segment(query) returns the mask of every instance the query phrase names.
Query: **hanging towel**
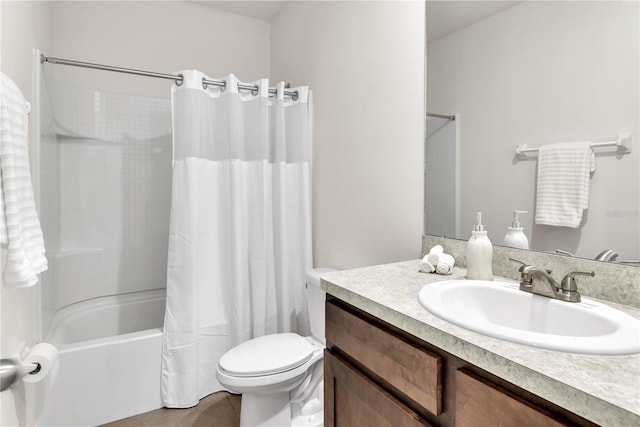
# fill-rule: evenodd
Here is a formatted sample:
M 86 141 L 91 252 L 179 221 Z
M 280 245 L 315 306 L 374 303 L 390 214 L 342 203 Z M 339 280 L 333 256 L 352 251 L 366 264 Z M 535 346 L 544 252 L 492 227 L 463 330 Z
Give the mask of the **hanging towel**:
M 589 142 L 570 142 L 544 145 L 540 147 L 537 170 L 537 180 L 536 211 L 535 220 L 537 224 L 578 228 L 582 219 L 583 211 L 588 208 L 590 175 L 595 169 L 595 158 Z
M 47 269 L 43 236 L 36 210 L 29 166 L 28 145 L 28 119 L 25 99 L 16 84 L 1 72 L 0 93 L 0 238 L 0 243 L 8 251 L 3 273 L 3 283 L 6 288 L 16 288 L 32 286 L 38 282 L 38 274 Z

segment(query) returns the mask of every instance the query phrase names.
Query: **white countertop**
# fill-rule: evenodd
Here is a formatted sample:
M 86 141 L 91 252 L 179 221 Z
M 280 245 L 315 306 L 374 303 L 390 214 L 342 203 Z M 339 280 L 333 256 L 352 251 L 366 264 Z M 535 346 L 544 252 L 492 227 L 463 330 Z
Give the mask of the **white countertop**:
M 446 276 L 419 272 L 419 260 L 396 263 L 328 273 L 321 276 L 322 287 L 327 293 L 460 358 L 591 421 L 604 426 L 640 426 L 640 354 L 627 356 L 600 356 L 573 354 L 540 349 L 512 343 L 482 335 L 457 326 L 432 315 L 418 303 L 417 296 L 420 289 L 427 284 L 443 280 L 464 279 L 466 269 L 455 267 L 452 275 Z M 602 301 L 602 302 L 640 319 L 640 310 Z M 516 282 L 512 280 L 495 277 L 496 281 Z

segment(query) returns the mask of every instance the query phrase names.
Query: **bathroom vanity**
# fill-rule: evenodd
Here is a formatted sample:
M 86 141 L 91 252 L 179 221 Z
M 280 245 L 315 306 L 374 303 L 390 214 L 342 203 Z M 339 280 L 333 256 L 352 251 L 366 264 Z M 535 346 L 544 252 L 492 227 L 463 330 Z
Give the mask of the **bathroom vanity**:
M 325 425 L 463 426 L 504 425 L 534 426 L 593 425 L 620 426 L 640 425 L 640 355 L 602 356 L 574 354 L 545 350 L 512 343 L 471 332 L 434 316 L 418 304 L 417 295 L 422 287 L 431 282 L 464 278 L 466 270 L 456 267 L 452 276 L 418 273 L 419 260 L 330 273 L 323 276 L 322 285 L 327 294 L 326 312 L 325 395 Z M 607 303 L 637 318 L 640 310 Z M 496 281 L 513 281 L 496 277 Z

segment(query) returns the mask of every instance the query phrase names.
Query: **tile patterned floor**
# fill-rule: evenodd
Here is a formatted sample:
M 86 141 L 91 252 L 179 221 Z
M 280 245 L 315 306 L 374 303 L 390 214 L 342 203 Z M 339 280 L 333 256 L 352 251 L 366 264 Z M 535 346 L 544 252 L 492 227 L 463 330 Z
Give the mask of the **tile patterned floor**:
M 219 391 L 203 398 L 197 406 L 185 409 L 172 409 L 164 408 L 145 413 L 103 425 L 105 427 L 220 427 L 239 427 L 241 396 Z

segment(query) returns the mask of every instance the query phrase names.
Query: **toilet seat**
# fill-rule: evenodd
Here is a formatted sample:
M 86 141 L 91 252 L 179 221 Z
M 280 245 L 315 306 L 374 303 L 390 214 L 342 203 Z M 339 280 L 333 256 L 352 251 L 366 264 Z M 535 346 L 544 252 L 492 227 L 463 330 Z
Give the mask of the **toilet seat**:
M 314 348 L 308 340 L 295 333 L 280 333 L 254 338 L 239 345 L 230 350 L 221 357 L 219 363 L 219 370 L 230 376 L 239 377 L 255 377 L 272 375 L 292 370 L 308 362 L 312 357 Z
M 310 367 L 322 359 L 324 349 L 324 345 L 320 345 L 313 339 L 297 336 L 302 340 L 306 341 L 312 348 L 311 356 L 304 362 L 290 369 L 269 374 L 257 375 L 248 375 L 242 376 L 229 373 L 223 369 L 222 363 L 218 363 L 216 371 L 216 376 L 219 382 L 228 390 L 237 393 L 272 393 L 280 391 L 288 391 L 299 384 L 304 378 Z M 228 363 L 231 358 L 224 357 L 229 353 L 228 351 L 220 360 L 224 358 L 228 368 L 230 363 Z M 260 358 L 262 354 L 252 353 L 251 358 Z M 249 349 L 251 344 L 246 344 Z M 300 341 L 296 337 L 294 340 Z

